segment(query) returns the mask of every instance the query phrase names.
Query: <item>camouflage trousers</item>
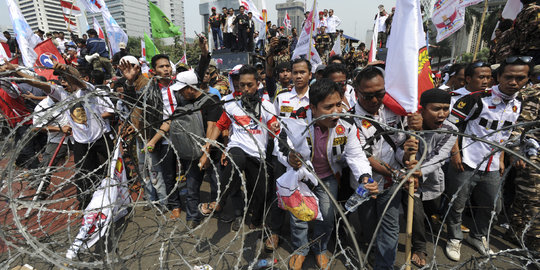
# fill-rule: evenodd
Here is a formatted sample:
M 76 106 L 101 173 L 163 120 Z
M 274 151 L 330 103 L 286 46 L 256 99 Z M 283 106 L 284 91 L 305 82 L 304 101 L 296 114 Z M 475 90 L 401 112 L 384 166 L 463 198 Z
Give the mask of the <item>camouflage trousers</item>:
M 530 222 L 532 224 L 525 234 L 525 240 L 528 247 L 536 250 L 540 250 L 540 171 L 533 169 L 528 164 L 526 169 L 519 169 L 515 181 L 515 190 L 516 188 L 515 200 L 512 207 L 512 211 L 511 224 L 518 234 L 519 239 L 523 231 Z M 536 164 L 540 164 L 540 157 L 537 156 L 530 159 Z

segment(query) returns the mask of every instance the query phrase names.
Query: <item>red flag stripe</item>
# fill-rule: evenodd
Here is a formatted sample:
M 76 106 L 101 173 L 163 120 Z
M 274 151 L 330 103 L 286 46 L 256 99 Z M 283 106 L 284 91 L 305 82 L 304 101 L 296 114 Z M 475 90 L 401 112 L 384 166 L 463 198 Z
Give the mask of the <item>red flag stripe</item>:
M 74 5 L 72 4 L 74 3 L 70 3 L 66 1 L 60 0 L 60 3 L 63 8 L 66 8 L 71 9 L 75 11 L 81 12 L 80 8 Z
M 68 23 L 74 26 L 76 26 L 76 23 L 71 20 L 65 15 L 64 16 L 64 20 Z

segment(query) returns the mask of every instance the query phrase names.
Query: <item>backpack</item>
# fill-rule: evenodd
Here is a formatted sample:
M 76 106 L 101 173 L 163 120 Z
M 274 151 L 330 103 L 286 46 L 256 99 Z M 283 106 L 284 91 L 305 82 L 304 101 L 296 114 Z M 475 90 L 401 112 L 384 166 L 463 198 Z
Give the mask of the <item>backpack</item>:
M 200 158 L 203 154 L 202 147 L 206 143 L 205 140 L 206 132 L 204 129 L 203 119 L 201 110 L 201 106 L 212 97 L 209 95 L 204 95 L 201 99 L 193 103 L 187 103 L 177 107 L 173 114 L 169 133 L 170 135 L 170 139 L 178 155 L 178 158 L 188 160 L 195 160 Z

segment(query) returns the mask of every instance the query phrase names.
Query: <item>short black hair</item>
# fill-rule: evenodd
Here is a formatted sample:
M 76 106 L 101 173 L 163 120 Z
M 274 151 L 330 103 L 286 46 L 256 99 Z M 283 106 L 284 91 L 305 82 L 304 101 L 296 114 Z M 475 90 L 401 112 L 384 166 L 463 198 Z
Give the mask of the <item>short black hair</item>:
M 334 55 L 329 58 L 327 63 L 329 63 L 329 64 L 336 60 L 340 61 L 343 65 L 345 62 L 345 61 L 343 57 L 339 55 Z M 340 41 L 335 41 L 338 42 Z
M 454 76 L 458 74 L 462 69 L 465 69 L 465 65 L 457 63 L 451 66 L 449 70 L 449 74 L 450 76 Z
M 337 92 L 340 94 L 340 97 L 343 97 L 344 93 L 342 92 L 342 88 L 336 83 L 329 79 L 324 78 L 319 80 L 318 80 L 310 86 L 309 94 L 309 98 L 310 104 L 316 107 L 319 103 L 323 101 L 329 96 Z
M 276 75 L 284 71 L 285 70 L 292 71 L 292 66 L 290 61 L 285 61 L 287 62 L 282 62 L 277 65 L 275 69 L 275 71 Z
M 104 82 L 105 78 L 105 74 L 103 71 L 99 70 L 92 70 L 90 74 L 90 81 L 94 81 L 92 82 L 96 85 L 102 85 Z
M 385 76 L 384 71 L 382 68 L 374 66 L 367 66 L 361 70 L 355 77 L 353 82 L 353 86 L 360 86 L 361 82 L 364 80 L 369 80 L 375 78 L 375 77 L 380 76 L 384 79 Z
M 239 73 L 240 77 L 242 75 L 246 75 L 250 74 L 254 76 L 254 78 L 258 81 L 260 81 L 260 77 L 258 72 L 256 68 L 254 66 L 250 65 L 245 65 L 240 68 Z
M 90 29 L 85 32 L 89 35 L 93 35 L 97 36 L 97 31 L 94 29 Z
M 329 64 L 324 70 L 323 78 L 329 78 L 331 74 L 338 73 L 342 73 L 346 75 L 347 77 L 347 68 L 344 64 L 340 64 L 334 63 L 333 64 Z
M 9 31 L 4 31 L 3 34 L 6 35 L 6 34 L 10 35 Z
M 532 60 L 527 63 L 520 60 L 519 59 L 511 63 L 507 63 L 506 58 L 504 61 L 503 60 L 497 70 L 497 75 L 499 76 L 503 74 L 505 69 L 507 66 L 516 65 L 525 65 L 529 67 L 529 71 L 528 73 L 529 77 L 531 75 L 533 71 L 534 65 Z M 517 57 L 521 57 L 519 56 L 514 56 Z
M 312 66 L 310 62 L 306 59 L 301 57 L 302 58 L 298 58 L 292 61 L 291 66 L 292 67 L 296 64 L 301 63 L 306 63 L 308 68 L 308 71 L 311 72 Z M 292 68 L 290 69 L 292 70 Z
M 156 68 L 156 62 L 161 59 L 168 59 L 166 60 L 170 61 L 170 59 L 168 55 L 164 54 L 156 54 L 158 55 L 154 55 L 151 59 L 151 66 L 152 68 Z
M 465 77 L 471 77 L 474 75 L 475 71 L 477 68 L 486 67 L 490 67 L 490 65 L 486 63 L 484 63 L 480 61 L 475 61 L 477 62 L 469 63 L 465 69 Z

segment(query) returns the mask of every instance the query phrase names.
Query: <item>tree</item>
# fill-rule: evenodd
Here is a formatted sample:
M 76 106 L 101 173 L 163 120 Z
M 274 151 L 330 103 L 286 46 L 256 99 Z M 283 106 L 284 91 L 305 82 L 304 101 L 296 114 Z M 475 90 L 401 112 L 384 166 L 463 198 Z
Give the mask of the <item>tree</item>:
M 141 37 L 128 37 L 128 41 L 126 49 L 127 50 L 129 54 L 136 56 L 137 58 L 141 56 Z
M 451 56 L 452 50 L 450 42 L 448 39 L 446 39 L 430 47 L 429 54 L 433 57 L 438 57 L 438 62 L 437 67 L 440 68 L 441 62 L 442 57 L 449 56 Z

